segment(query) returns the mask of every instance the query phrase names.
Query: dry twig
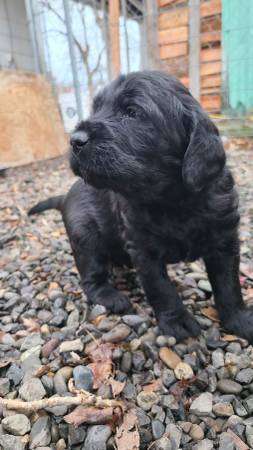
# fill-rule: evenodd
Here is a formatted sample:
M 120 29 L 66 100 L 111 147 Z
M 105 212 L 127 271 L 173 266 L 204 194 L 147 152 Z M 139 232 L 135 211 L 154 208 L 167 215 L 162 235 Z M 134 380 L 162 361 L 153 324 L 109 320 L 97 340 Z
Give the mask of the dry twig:
M 115 400 L 104 399 L 89 392 L 82 390 L 78 390 L 74 387 L 73 378 L 69 382 L 69 391 L 73 394 L 77 395 L 72 397 L 68 396 L 56 396 L 48 398 L 26 402 L 19 399 L 6 399 L 0 398 L 0 406 L 6 407 L 7 409 L 16 410 L 21 410 L 29 412 L 62 405 L 71 406 L 76 406 L 80 405 L 87 406 L 93 406 L 99 408 L 115 407 L 119 407 L 124 411 L 124 407 L 122 402 Z

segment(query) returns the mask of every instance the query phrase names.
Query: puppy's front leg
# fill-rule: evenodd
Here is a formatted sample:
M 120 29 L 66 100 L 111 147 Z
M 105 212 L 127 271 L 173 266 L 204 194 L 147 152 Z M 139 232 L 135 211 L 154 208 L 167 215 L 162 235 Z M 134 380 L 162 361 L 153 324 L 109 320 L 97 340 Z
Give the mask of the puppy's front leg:
M 227 331 L 247 339 L 251 343 L 253 343 L 253 308 L 246 308 L 242 297 L 239 276 L 239 267 L 240 257 L 238 256 L 239 252 L 234 254 L 232 250 L 238 248 L 239 246 L 237 242 L 230 243 L 227 247 L 231 249 L 226 252 L 214 254 L 205 259 L 205 263 L 214 294 L 215 301 L 222 324 Z
M 200 328 L 198 324 L 189 312 L 184 308 L 182 301 L 177 292 L 175 287 L 167 275 L 166 265 L 162 262 L 156 259 L 155 260 L 147 255 L 138 253 L 134 258 L 134 262 L 136 266 L 146 295 L 148 300 L 154 309 L 155 314 L 158 321 L 159 328 L 163 334 L 176 337 L 175 338 L 179 341 L 190 336 L 197 336 L 200 332 Z

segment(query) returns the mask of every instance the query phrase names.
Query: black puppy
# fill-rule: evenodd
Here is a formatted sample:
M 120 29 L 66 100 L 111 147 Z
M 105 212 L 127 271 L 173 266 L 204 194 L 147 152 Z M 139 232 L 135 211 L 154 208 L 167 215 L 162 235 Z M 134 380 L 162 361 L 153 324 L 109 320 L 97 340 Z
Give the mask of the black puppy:
M 217 128 L 204 112 L 199 104 L 179 81 L 166 74 L 155 71 L 144 71 L 119 77 L 95 97 L 91 117 L 77 126 L 71 137 L 71 166 L 75 174 L 82 178 L 73 185 L 67 195 L 54 198 L 41 203 L 30 210 L 31 214 L 55 207 L 61 211 L 84 289 L 90 302 L 102 304 L 113 312 L 123 312 L 129 308 L 129 300 L 115 289 L 108 281 L 108 264 L 129 264 L 130 259 L 138 271 L 146 296 L 153 307 L 161 330 L 164 334 L 173 335 L 179 340 L 200 334 L 199 325 L 184 306 L 167 274 L 166 264 L 182 261 L 192 261 L 200 257 L 204 259 L 222 324 L 228 330 L 253 342 L 253 310 L 244 306 L 239 282 L 238 199 L 231 173 L 225 164 L 225 154 Z

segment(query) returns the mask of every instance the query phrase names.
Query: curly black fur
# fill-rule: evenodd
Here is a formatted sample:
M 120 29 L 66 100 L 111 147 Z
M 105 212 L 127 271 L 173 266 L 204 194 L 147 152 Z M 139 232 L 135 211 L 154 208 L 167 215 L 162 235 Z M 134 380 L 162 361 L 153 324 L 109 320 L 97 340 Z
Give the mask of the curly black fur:
M 62 213 L 84 289 L 90 302 L 103 304 L 112 311 L 121 312 L 130 308 L 129 300 L 108 282 L 108 264 L 130 264 L 130 259 L 137 269 L 147 297 L 154 309 L 161 331 L 165 334 L 174 335 L 178 340 L 198 335 L 200 330 L 197 322 L 184 307 L 182 302 L 167 274 L 166 264 L 182 261 L 192 261 L 200 257 L 204 259 L 222 323 L 227 330 L 253 342 L 253 312 L 244 306 L 239 282 L 238 199 L 232 175 L 226 165 L 226 158 L 218 130 L 186 88 L 177 80 L 163 73 L 155 71 L 143 71 L 121 76 L 105 88 L 94 100 L 90 118 L 78 125 L 71 138 L 71 166 L 75 174 L 82 178 L 75 183 L 61 204 Z

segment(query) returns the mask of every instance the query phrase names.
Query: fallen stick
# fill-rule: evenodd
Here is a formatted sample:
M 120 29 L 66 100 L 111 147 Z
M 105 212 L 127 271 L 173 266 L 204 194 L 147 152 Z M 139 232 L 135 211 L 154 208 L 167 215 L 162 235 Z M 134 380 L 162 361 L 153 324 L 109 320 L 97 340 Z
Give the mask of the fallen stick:
M 17 399 L 6 399 L 0 398 L 0 406 L 6 407 L 7 409 L 16 410 L 21 410 L 29 412 L 36 411 L 41 409 L 50 408 L 61 405 L 72 406 L 84 405 L 85 406 L 93 406 L 99 408 L 116 407 L 120 407 L 124 412 L 124 406 L 122 402 L 115 400 L 108 399 L 104 399 L 89 392 L 82 390 L 78 390 L 74 387 L 73 378 L 69 382 L 69 389 L 71 393 L 76 394 L 76 396 L 56 396 L 39 400 L 29 401 L 28 402 Z

